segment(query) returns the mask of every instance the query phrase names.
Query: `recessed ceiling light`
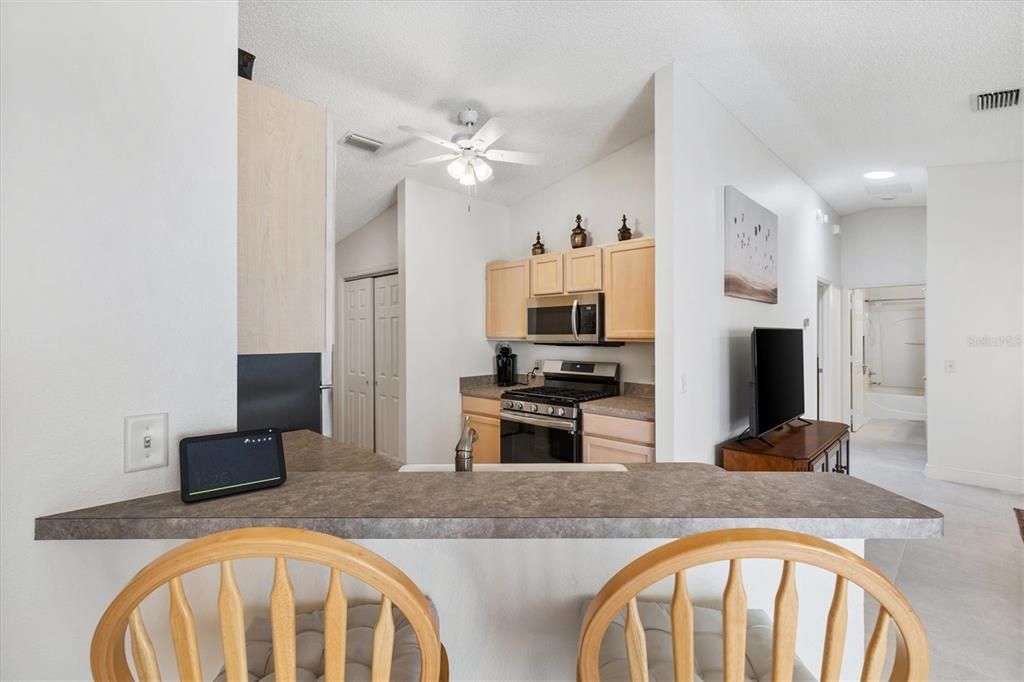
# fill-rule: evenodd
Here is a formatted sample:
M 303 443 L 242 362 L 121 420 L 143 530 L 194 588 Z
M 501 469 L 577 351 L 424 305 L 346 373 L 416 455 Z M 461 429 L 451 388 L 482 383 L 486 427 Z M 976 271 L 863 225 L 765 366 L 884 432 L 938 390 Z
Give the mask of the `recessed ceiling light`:
M 889 179 L 895 176 L 895 173 L 890 171 L 872 171 L 864 174 L 864 178 L 871 180 L 880 180 Z

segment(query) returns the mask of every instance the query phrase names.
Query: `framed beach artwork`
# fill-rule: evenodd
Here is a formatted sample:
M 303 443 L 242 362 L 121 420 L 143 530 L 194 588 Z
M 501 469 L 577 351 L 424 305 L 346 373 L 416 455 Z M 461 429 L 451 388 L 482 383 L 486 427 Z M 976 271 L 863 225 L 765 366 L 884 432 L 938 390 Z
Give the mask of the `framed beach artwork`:
M 776 215 L 731 186 L 726 186 L 724 191 L 725 203 L 725 228 L 724 232 L 725 248 L 724 294 L 729 296 L 772 304 L 778 303 L 778 219 Z

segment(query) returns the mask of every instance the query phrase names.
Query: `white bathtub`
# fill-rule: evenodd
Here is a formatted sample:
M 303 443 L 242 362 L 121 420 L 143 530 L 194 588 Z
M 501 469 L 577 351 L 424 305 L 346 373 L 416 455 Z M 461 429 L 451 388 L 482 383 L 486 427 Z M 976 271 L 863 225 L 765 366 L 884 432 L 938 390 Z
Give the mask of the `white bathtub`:
M 926 408 L 925 397 L 923 389 L 904 387 L 875 386 L 870 387 L 865 393 L 865 413 L 868 418 L 917 420 L 926 420 Z

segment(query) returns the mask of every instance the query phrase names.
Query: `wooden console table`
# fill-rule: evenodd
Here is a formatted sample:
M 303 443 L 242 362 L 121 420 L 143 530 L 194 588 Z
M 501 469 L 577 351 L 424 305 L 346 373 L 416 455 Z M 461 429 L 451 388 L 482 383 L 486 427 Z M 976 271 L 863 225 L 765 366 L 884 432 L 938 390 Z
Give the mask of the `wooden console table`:
M 797 471 L 850 473 L 849 426 L 843 423 L 822 421 L 801 422 L 795 421 L 764 434 L 763 438 L 770 442 L 770 446 L 756 439 L 742 440 L 734 439 L 723 444 L 722 466 L 728 471 Z

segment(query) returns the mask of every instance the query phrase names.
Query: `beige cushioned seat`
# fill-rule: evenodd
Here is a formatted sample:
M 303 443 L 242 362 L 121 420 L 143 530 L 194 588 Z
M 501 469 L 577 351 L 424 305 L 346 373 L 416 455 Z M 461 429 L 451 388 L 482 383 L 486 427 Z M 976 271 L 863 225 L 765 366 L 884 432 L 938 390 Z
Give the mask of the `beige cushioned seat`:
M 380 603 L 362 603 L 348 606 L 345 678 L 347 682 L 370 682 L 373 629 L 379 616 Z M 296 682 L 314 682 L 324 680 L 324 622 L 323 611 L 296 614 Z M 418 682 L 420 675 L 420 653 L 415 633 L 405 617 L 396 607 L 393 611 L 395 625 L 394 654 L 390 680 L 394 682 Z M 275 681 L 270 618 L 262 617 L 254 620 L 246 632 L 248 672 L 250 682 L 271 682 Z M 226 682 L 226 673 L 222 670 L 214 682 Z
M 669 603 L 638 601 L 638 609 L 646 634 L 650 682 L 672 682 L 674 678 L 670 612 Z M 723 615 L 718 609 L 694 606 L 694 632 L 695 678 L 704 682 L 717 682 L 723 680 Z M 745 678 L 750 682 L 771 681 L 772 620 L 766 612 L 759 610 L 747 610 L 747 657 Z M 628 664 L 624 639 L 624 614 L 620 612 L 610 625 L 601 646 L 599 662 L 602 682 L 629 681 Z M 812 682 L 817 680 L 799 659 L 796 659 L 793 682 Z

